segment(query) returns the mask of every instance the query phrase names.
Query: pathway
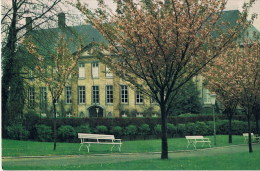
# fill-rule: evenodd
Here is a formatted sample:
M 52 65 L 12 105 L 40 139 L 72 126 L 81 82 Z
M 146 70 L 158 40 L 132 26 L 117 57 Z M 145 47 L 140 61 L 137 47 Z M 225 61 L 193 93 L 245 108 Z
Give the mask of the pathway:
M 145 159 L 151 159 L 160 158 L 160 152 L 152 152 L 150 153 L 126 153 L 104 154 L 78 155 L 54 156 L 35 156 L 13 157 L 5 157 L 2 159 L 3 163 L 10 165 L 10 164 L 15 163 L 15 165 L 24 166 L 29 165 L 33 166 L 37 166 L 39 162 L 43 165 L 46 164 L 50 166 L 62 165 L 79 164 L 77 165 L 84 164 L 94 164 L 113 163 L 129 161 Z M 177 151 L 169 152 L 169 158 L 179 158 L 197 156 L 205 156 L 221 154 L 230 153 L 230 154 L 240 152 L 244 152 L 248 151 L 248 145 L 233 145 L 231 146 L 220 147 L 212 148 L 207 148 L 195 150 L 189 150 Z M 260 143 L 256 144 L 253 144 L 253 151 L 260 151 Z

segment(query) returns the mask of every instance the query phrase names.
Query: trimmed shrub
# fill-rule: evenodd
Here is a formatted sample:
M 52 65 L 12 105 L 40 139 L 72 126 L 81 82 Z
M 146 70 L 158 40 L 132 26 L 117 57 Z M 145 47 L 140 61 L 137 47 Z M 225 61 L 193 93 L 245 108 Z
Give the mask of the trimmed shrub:
M 235 135 L 242 135 L 244 133 L 248 132 L 247 127 L 248 129 L 247 122 L 237 121 L 239 120 L 235 120 L 233 121 L 232 122 L 232 134 Z
M 195 134 L 198 135 L 209 135 L 210 134 L 209 130 L 209 126 L 205 123 L 203 122 L 196 122 L 195 125 Z
M 196 130 L 195 123 L 187 123 L 186 126 L 186 134 L 189 135 L 195 135 L 196 134 Z
M 131 136 L 135 136 L 137 133 L 137 126 L 135 125 L 130 125 L 126 127 L 125 130 L 125 135 L 130 136 L 130 139 L 134 138 Z
M 81 125 L 76 127 L 75 130 L 75 131 L 77 134 L 80 133 L 91 133 L 91 129 L 89 125 L 87 124 L 83 125 Z
M 145 136 L 149 135 L 150 131 L 150 128 L 148 124 L 143 124 L 138 127 L 139 133 L 140 135 L 144 136 L 144 140 L 145 138 Z
M 38 139 L 40 141 L 51 141 L 53 136 L 51 135 L 53 135 L 52 128 L 49 126 L 42 124 L 38 125 L 36 125 L 37 140 Z
M 28 130 L 30 132 L 29 135 L 29 139 L 34 139 L 36 136 L 37 138 L 36 125 L 39 124 L 41 118 L 40 118 L 39 114 L 37 114 L 31 111 L 28 111 L 30 112 L 24 114 L 23 123 L 24 126 L 26 130 Z
M 108 130 L 107 126 L 101 125 L 100 126 L 96 126 L 95 132 L 99 134 L 104 134 L 108 133 Z
M 58 136 L 61 141 L 69 142 L 74 140 L 76 136 L 76 133 L 73 127 L 69 125 L 65 125 L 58 128 Z
M 176 134 L 177 130 L 176 126 L 174 124 L 168 123 L 167 122 L 168 134 L 172 137 Z
M 186 129 L 185 124 L 178 124 L 177 127 L 177 132 L 179 135 L 180 136 L 185 136 L 186 134 Z
M 9 126 L 6 128 L 7 132 L 7 136 L 11 139 L 20 140 L 27 140 L 29 136 L 29 131 L 27 131 L 21 123 L 14 123 L 13 125 Z
M 216 133 L 219 134 L 228 134 L 228 120 L 219 120 L 215 122 L 216 126 Z M 212 122 L 212 130 L 213 128 L 213 124 L 214 124 L 212 120 L 211 124 Z
M 123 128 L 119 126 L 115 126 L 111 128 L 110 131 L 114 136 L 115 134 L 115 137 L 121 137 L 123 134 Z
M 160 136 L 162 131 L 161 130 L 161 126 L 162 125 L 158 124 L 156 126 L 155 124 L 154 131 L 155 135 Z

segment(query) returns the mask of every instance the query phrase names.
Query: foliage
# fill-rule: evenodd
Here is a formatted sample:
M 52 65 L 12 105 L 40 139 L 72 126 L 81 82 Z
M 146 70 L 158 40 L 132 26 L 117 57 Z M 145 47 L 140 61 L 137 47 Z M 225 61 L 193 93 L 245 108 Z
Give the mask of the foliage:
M 95 132 L 100 134 L 104 134 L 108 133 L 108 129 L 107 126 L 101 125 L 96 127 Z
M 185 124 L 178 124 L 177 127 L 177 133 L 181 136 L 187 135 L 186 134 L 186 129 Z
M 68 125 L 65 125 L 58 128 L 58 135 L 59 139 L 63 142 L 67 142 L 72 140 L 76 137 L 76 133 L 74 128 L 72 126 Z
M 29 131 L 26 130 L 24 126 L 20 123 L 15 123 L 11 125 L 6 127 L 7 131 L 7 135 L 10 139 L 23 140 L 27 140 L 29 136 Z
M 122 127 L 118 126 L 113 126 L 110 130 L 110 132 L 114 135 L 116 136 L 114 137 L 120 137 L 124 134 L 123 129 Z
M 161 135 L 162 131 L 161 129 L 161 125 L 160 124 L 156 124 L 158 125 L 155 125 L 154 130 L 155 135 Z
M 53 125 L 54 129 L 54 150 L 56 150 L 57 127 L 56 124 L 56 103 L 61 95 L 66 84 L 70 82 L 69 76 L 73 77 L 77 73 L 75 69 L 78 63 L 79 55 L 81 52 L 81 47 L 72 52 L 72 50 L 69 46 L 68 41 L 62 33 L 58 38 L 53 40 L 56 46 L 50 47 L 44 55 L 44 49 L 41 49 L 39 44 L 33 36 L 29 36 L 23 42 L 27 51 L 28 51 L 30 59 L 30 66 L 33 66 L 35 75 L 38 81 L 46 85 L 51 94 L 52 112 L 54 119 Z M 76 41 L 70 38 L 70 42 Z
M 51 127 L 46 125 L 40 124 L 41 125 L 36 125 L 36 129 L 37 139 L 40 141 L 50 141 L 52 140 L 53 132 L 52 134 L 52 129 Z
M 248 130 L 247 132 L 251 135 L 251 126 L 250 119 L 253 114 L 255 106 L 259 105 L 260 93 L 260 52 L 260 34 L 255 33 L 252 38 L 248 37 L 242 40 L 241 44 L 235 45 L 222 54 L 221 58 L 219 58 L 212 62 L 212 66 L 207 69 L 204 74 L 208 82 L 208 86 L 211 91 L 215 91 L 217 93 L 219 100 L 223 103 L 224 107 L 224 111 L 229 117 L 230 121 L 235 109 L 238 104 L 248 111 L 245 113 L 247 118 L 248 124 Z M 249 144 L 249 152 L 252 152 L 252 147 L 251 140 L 250 136 L 248 146 Z M 231 132 L 231 127 L 229 126 L 230 134 Z
M 187 135 L 196 135 L 195 123 L 187 123 L 186 126 L 186 130 L 185 131 Z
M 213 59 L 217 57 L 221 53 L 235 40 L 250 23 L 246 21 L 248 6 L 245 6 L 245 10 L 236 22 L 237 24 L 233 25 L 221 18 L 226 5 L 226 1 L 215 1 L 211 0 L 199 1 L 186 0 L 172 1 L 159 1 L 155 0 L 143 1 L 140 4 L 130 0 L 117 1 L 117 9 L 115 14 L 104 3 L 104 1 L 100 1 L 97 10 L 91 10 L 79 1 L 75 5 L 85 16 L 87 22 L 92 24 L 97 30 L 101 32 L 108 42 L 107 45 L 102 44 L 93 51 L 93 55 L 100 57 L 100 60 L 110 67 L 113 73 L 120 77 L 129 84 L 155 100 L 160 105 L 162 124 L 162 153 L 161 158 L 164 159 L 168 158 L 167 146 L 167 132 L 166 127 L 168 115 L 175 96 L 181 87 L 194 76 Z
M 138 130 L 136 125 L 130 125 L 126 127 L 125 130 L 125 135 L 132 137 L 136 135 L 137 134 L 137 130 Z
M 194 80 L 190 80 L 180 88 L 180 89 L 175 96 L 173 102 L 172 108 L 169 115 L 178 115 L 188 113 L 200 113 L 202 109 L 202 105 L 200 100 L 199 97 L 199 92 L 197 86 L 193 81 Z
M 176 135 L 177 131 L 177 129 L 175 125 L 170 123 L 167 123 L 168 134 L 172 137 L 175 135 Z
M 19 1 L 15 0 L 13 1 L 4 1 L 1 5 L 2 9 L 1 28 L 1 46 L 2 82 L 2 97 L 1 95 L 2 103 L 2 115 L 3 125 L 4 129 L 11 121 L 17 117 L 22 117 L 23 113 L 24 101 L 25 97 L 24 80 L 26 78 L 22 69 L 22 68 L 27 60 L 27 55 L 21 54 L 24 52 L 19 50 L 19 45 L 20 41 L 24 36 L 33 30 L 32 23 L 35 22 L 38 27 L 47 23 L 53 19 L 50 14 L 57 10 L 58 5 L 61 0 L 49 0 L 41 1 L 27 0 Z M 21 25 L 20 21 L 28 17 L 28 12 L 31 19 L 27 23 Z
M 75 132 L 78 133 L 91 133 L 91 129 L 89 125 L 88 124 L 84 124 L 84 125 L 77 126 L 75 129 Z
M 145 139 L 145 136 L 149 134 L 151 129 L 150 130 L 150 126 L 147 124 L 143 124 L 138 127 L 138 132 L 139 134 L 144 136 Z
M 209 133 L 210 128 L 209 127 L 206 123 L 202 122 L 196 122 L 195 125 L 196 134 L 199 135 L 205 135 L 203 136 L 208 135 L 210 135 L 210 131 Z

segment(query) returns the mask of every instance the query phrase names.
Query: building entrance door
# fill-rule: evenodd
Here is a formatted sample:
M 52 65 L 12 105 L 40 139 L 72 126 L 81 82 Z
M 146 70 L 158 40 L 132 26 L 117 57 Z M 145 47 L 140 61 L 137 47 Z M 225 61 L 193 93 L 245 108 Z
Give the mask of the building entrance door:
M 89 107 L 88 112 L 89 110 L 89 117 L 103 117 L 103 108 L 99 106 L 93 106 Z

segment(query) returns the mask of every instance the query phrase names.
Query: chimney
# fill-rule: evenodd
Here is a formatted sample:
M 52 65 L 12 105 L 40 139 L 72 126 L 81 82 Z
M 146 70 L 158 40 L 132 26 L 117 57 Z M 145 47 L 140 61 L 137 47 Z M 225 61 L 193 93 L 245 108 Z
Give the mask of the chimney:
M 30 17 L 26 17 L 26 31 L 28 32 L 32 30 L 32 18 Z
M 66 24 L 65 23 L 65 14 L 63 13 L 59 13 L 58 16 L 58 27 L 60 28 L 64 28 Z

